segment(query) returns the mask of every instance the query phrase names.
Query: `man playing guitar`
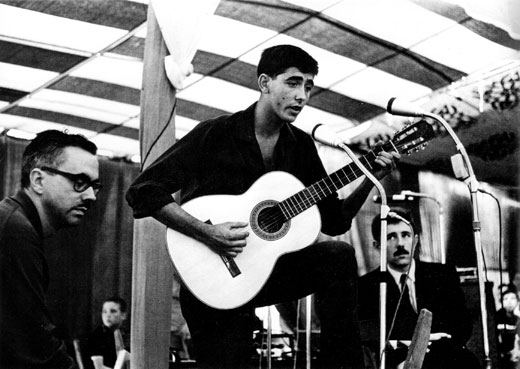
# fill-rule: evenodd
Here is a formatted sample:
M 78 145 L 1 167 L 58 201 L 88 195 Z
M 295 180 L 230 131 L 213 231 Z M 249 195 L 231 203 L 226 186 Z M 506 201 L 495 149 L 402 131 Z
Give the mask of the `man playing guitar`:
M 188 237 L 220 257 L 229 268 L 230 279 L 238 280 L 247 273 L 239 262 L 241 254 L 246 254 L 255 231 L 251 226 L 249 218 L 235 218 L 233 213 L 225 221 L 196 218 L 173 200 L 172 194 L 180 190 L 181 203 L 208 195 L 239 195 L 244 193 L 261 177 L 272 172 L 286 172 L 297 178 L 305 187 L 327 176 L 311 136 L 291 125 L 308 102 L 318 70 L 318 64 L 309 54 L 297 47 L 289 45 L 278 45 L 264 50 L 257 71 L 260 99 L 246 110 L 202 122 L 141 173 L 129 189 L 127 198 L 136 218 L 152 216 L 172 230 Z M 325 368 L 363 368 L 363 362 L 357 314 L 357 264 L 353 248 L 346 243 L 334 241 L 315 243 L 299 245 L 301 249 L 280 256 L 258 292 L 251 298 L 236 306 L 217 308 L 202 302 L 185 278 L 181 291 L 181 307 L 191 332 L 198 368 L 246 368 L 250 365 L 254 308 L 294 300 L 316 292 L 317 310 L 321 323 L 321 365 Z M 317 221 L 309 225 L 328 235 L 339 235 L 349 230 L 352 220 L 364 202 L 373 186 L 366 178 L 347 199 L 340 200 L 336 192 L 317 203 L 319 214 Z M 400 156 L 397 152 L 380 151 L 374 158 L 374 173 L 380 178 L 389 173 Z M 212 280 L 212 268 L 199 274 L 203 284 Z M 225 289 L 211 288 L 215 297 L 226 296 Z M 195 269 L 205 260 L 197 260 L 190 269 Z M 261 266 L 264 262 L 259 258 L 254 264 Z M 177 268 L 174 251 L 171 255 Z M 221 211 L 226 213 L 226 206 L 222 206 Z M 283 180 L 279 187 L 284 188 Z

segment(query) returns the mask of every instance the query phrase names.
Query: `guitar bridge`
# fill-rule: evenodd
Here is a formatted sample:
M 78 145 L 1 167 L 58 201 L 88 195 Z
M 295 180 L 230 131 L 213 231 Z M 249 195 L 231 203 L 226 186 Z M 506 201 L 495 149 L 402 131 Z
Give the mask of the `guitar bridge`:
M 233 258 L 222 255 L 221 254 L 221 258 L 226 266 L 232 277 L 234 278 L 239 275 L 241 274 L 241 272 L 234 260 Z
M 234 278 L 242 273 L 241 272 L 233 258 L 222 255 L 220 255 L 220 256 L 226 267 L 230 273 L 233 278 Z M 207 224 L 212 224 L 211 219 L 210 221 L 209 219 L 204 222 Z

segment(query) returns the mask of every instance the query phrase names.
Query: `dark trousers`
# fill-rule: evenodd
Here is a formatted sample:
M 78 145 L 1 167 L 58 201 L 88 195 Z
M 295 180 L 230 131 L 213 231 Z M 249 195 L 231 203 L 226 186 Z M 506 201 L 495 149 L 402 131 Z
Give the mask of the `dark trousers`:
M 322 368 L 364 368 L 357 310 L 357 264 L 353 247 L 344 242 L 328 241 L 315 244 L 299 251 L 284 255 L 279 259 L 270 277 L 261 291 L 250 303 L 237 309 L 219 310 L 208 307 L 193 296 L 184 286 L 180 294 L 182 312 L 188 324 L 194 346 L 198 368 L 222 368 L 231 369 L 246 368 L 251 365 L 250 360 L 253 353 L 252 338 L 255 307 L 266 306 L 298 299 L 316 292 L 317 313 L 321 323 L 320 346 L 320 360 Z
M 441 340 L 432 343 L 429 347 L 429 352 L 426 354 L 423 365 L 423 369 L 458 369 L 462 368 L 467 369 L 479 369 L 483 368 L 478 358 L 470 351 L 461 345 L 451 341 L 452 340 Z

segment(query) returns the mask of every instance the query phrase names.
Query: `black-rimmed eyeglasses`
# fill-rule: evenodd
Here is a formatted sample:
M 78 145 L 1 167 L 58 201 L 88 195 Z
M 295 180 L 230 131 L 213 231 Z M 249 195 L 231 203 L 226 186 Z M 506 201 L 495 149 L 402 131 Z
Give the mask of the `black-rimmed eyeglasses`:
M 76 192 L 80 193 L 86 191 L 91 186 L 93 190 L 95 196 L 98 194 L 102 186 L 98 180 L 91 180 L 85 173 L 75 174 L 61 171 L 54 168 L 44 166 L 39 169 L 52 173 L 60 175 L 70 180 L 73 184 L 73 188 Z

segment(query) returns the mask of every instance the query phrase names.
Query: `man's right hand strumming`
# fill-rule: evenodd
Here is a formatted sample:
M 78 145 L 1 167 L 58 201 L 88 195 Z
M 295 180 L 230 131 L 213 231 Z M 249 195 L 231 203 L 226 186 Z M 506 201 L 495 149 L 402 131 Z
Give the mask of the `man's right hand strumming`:
M 212 224 L 209 222 L 203 222 L 191 215 L 175 202 L 166 205 L 154 213 L 153 217 L 168 227 L 174 229 L 203 243 L 219 254 L 230 257 L 236 257 L 243 249 L 246 245 L 246 238 L 250 235 L 246 229 L 248 222 L 226 222 L 218 224 Z
M 245 222 L 227 222 L 210 226 L 210 231 L 208 235 L 208 242 L 204 242 L 216 252 L 222 255 L 230 257 L 235 257 L 242 252 L 247 243 L 246 239 L 249 235 L 249 233 L 245 228 L 249 224 Z

